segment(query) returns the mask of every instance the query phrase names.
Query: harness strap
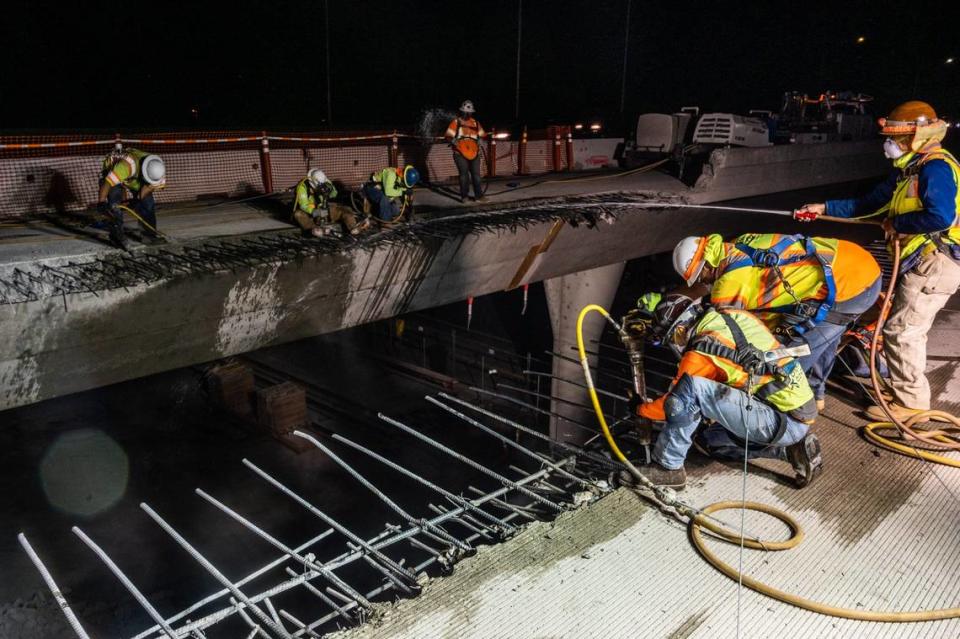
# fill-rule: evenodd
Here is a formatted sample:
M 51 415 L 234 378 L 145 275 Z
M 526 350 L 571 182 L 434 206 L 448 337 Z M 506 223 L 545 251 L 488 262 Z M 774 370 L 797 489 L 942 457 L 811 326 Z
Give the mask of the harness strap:
M 797 234 L 786 236 L 769 249 L 760 249 L 741 242 L 734 246 L 747 256 L 727 266 L 726 271 L 752 266 L 773 269 L 780 282 L 795 301 L 795 304 L 772 307 L 760 307 L 751 310 L 793 314 L 806 319 L 792 327 L 795 333 L 802 334 L 824 321 L 835 304 L 836 294 L 836 284 L 831 264 L 814 244 L 812 238 Z M 782 274 L 781 267 L 797 263 L 810 257 L 814 257 L 820 265 L 827 289 L 826 297 L 817 303 L 799 300 Z M 804 253 L 785 259 L 782 258 L 783 252 L 794 243 L 801 243 L 804 248 Z

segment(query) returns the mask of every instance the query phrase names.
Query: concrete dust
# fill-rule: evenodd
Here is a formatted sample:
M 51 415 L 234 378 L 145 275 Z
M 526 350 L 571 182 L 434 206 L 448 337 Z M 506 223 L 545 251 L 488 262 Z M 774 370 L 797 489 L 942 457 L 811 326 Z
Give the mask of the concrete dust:
M 626 490 L 619 490 L 599 500 L 575 510 L 565 512 L 552 521 L 531 523 L 513 538 L 501 544 L 481 547 L 476 555 L 459 563 L 451 576 L 432 579 L 424 587 L 419 597 L 377 605 L 367 623 L 361 627 L 329 635 L 338 639 L 357 639 L 424 635 L 415 628 L 425 617 L 447 617 L 450 621 L 449 638 L 462 636 L 463 625 L 451 622 L 470 620 L 491 584 L 517 580 L 525 582 L 524 590 L 539 576 L 547 572 L 562 560 L 589 561 L 604 551 L 603 544 L 635 525 L 649 508 L 636 494 Z M 501 629 L 505 636 L 512 636 L 509 629 Z M 519 583 L 512 591 L 519 592 Z M 544 615 L 546 609 L 536 612 Z

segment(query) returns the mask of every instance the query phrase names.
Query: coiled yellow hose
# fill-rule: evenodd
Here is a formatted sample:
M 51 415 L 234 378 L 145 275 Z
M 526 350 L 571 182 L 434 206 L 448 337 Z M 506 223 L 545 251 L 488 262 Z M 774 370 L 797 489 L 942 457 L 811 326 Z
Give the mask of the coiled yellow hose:
M 960 608 L 949 608 L 936 610 L 899 612 L 873 611 L 837 607 L 808 599 L 780 590 L 742 573 L 716 556 L 704 543 L 702 529 L 706 528 L 724 540 L 754 549 L 772 551 L 793 548 L 803 540 L 804 534 L 799 523 L 783 511 L 769 505 L 753 502 L 724 501 L 711 504 L 698 511 L 680 502 L 670 503 L 670 493 L 658 488 L 653 494 L 688 518 L 691 542 L 704 559 L 719 571 L 750 589 L 772 598 L 814 612 L 849 619 L 882 622 L 914 622 L 939 620 L 960 617 Z M 705 517 L 713 512 L 742 508 L 767 514 L 783 522 L 791 531 L 791 537 L 783 541 L 765 541 L 740 537 L 741 533 L 715 524 Z M 591 304 L 581 309 L 576 325 L 577 345 L 590 399 L 605 439 L 616 457 L 642 485 L 654 490 L 653 484 L 626 457 L 618 447 L 605 420 L 589 367 L 583 335 L 583 321 L 590 312 L 598 312 L 619 331 L 619 326 L 602 306 Z

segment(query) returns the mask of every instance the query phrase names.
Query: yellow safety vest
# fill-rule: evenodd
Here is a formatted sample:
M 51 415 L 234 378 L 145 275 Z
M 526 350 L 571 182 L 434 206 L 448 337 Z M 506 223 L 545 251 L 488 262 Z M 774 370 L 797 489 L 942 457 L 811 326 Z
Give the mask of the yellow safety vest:
M 914 212 L 924 209 L 919 194 L 919 172 L 921 167 L 929 161 L 937 159 L 946 161 L 952 171 L 955 182 L 960 186 L 960 165 L 955 157 L 946 150 L 940 149 L 923 155 L 917 163 L 910 166 L 903 173 L 898 181 L 890 202 L 877 213 L 887 211 L 888 217 L 892 218 L 896 216 Z M 937 245 L 929 234 L 907 235 L 906 240 L 901 240 L 900 260 L 905 263 L 916 257 L 918 250 L 923 256 L 937 250 Z M 955 215 L 952 227 L 940 233 L 939 237 L 942 243 L 960 245 L 960 216 Z M 956 199 L 957 210 L 960 211 L 960 187 Z
M 749 376 L 745 369 L 734 361 L 737 353 L 737 339 L 723 315 L 732 320 L 742 333 L 748 343 L 763 352 L 781 348 L 781 344 L 761 321 L 749 311 L 730 309 L 719 311 L 712 309 L 706 312 L 696 327 L 688 348 L 708 357 L 726 376 L 725 384 L 745 391 Z M 804 422 L 815 416 L 814 396 L 802 368 L 794 357 L 785 357 L 768 367 L 777 370 L 776 374 L 771 369 L 754 377 L 751 392 L 760 399 L 783 413 L 794 413 L 796 418 Z

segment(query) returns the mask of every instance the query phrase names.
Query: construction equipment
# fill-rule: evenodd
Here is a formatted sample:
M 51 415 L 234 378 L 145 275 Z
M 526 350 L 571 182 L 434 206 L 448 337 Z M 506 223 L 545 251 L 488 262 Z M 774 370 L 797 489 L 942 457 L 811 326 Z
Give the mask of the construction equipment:
M 643 361 L 644 351 L 644 344 L 651 331 L 653 322 L 652 317 L 644 311 L 636 309 L 624 316 L 620 324 L 619 337 L 628 355 L 633 383 L 631 390 L 631 407 L 633 410 L 638 403 L 648 401 Z M 638 442 L 642 445 L 648 465 L 651 461 L 651 449 L 654 439 L 653 425 L 651 421 L 641 416 L 635 416 L 635 426 Z M 632 410 L 634 416 L 637 411 Z

